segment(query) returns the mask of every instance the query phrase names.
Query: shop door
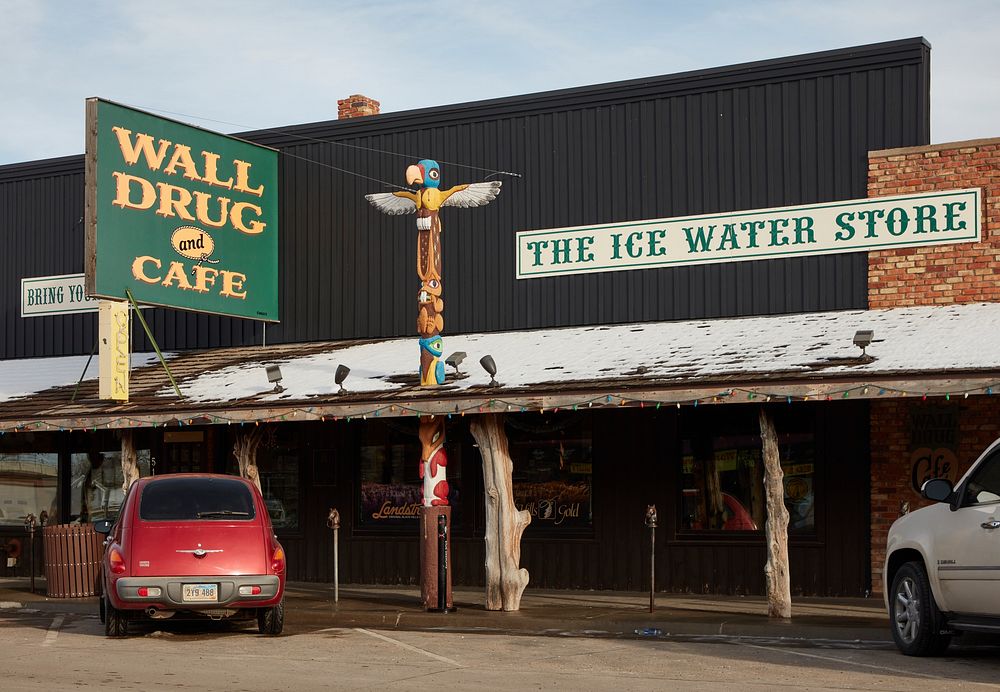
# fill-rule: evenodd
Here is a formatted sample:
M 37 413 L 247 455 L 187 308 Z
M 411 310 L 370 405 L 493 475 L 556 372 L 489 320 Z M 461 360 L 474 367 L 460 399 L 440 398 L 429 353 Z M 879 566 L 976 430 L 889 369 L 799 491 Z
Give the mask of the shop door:
M 204 433 L 199 431 L 179 433 L 181 432 L 165 433 L 162 451 L 162 458 L 157 460 L 155 471 L 157 475 L 169 473 L 203 473 L 212 471 L 207 455 L 207 449 Z

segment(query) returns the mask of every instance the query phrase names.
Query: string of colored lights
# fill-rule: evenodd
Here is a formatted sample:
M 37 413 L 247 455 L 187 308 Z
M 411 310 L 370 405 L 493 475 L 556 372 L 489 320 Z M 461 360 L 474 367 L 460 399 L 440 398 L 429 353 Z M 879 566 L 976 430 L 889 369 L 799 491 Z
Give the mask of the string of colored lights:
M 283 422 L 301 415 L 298 420 L 326 422 L 365 420 L 386 416 L 464 416 L 468 414 L 508 412 L 514 413 L 576 411 L 580 409 L 634 407 L 643 408 L 683 407 L 734 402 L 738 396 L 750 401 L 785 403 L 847 399 L 853 394 L 876 399 L 880 397 L 915 397 L 925 401 L 930 397 L 943 398 L 948 402 L 954 397 L 968 398 L 972 394 L 993 395 L 994 388 L 1000 387 L 1000 381 L 987 386 L 964 390 L 940 392 L 906 390 L 874 384 L 862 384 L 839 390 L 808 394 L 767 391 L 738 387 L 721 390 L 711 395 L 693 398 L 671 399 L 648 398 L 607 394 L 584 399 L 570 404 L 549 407 L 492 397 L 486 404 L 474 404 L 464 407 L 455 405 L 453 410 L 421 408 L 415 404 L 397 403 L 363 407 L 349 413 L 334 414 L 318 411 L 322 406 L 294 407 L 282 413 L 258 417 L 225 416 L 209 413 L 182 418 L 176 416 L 151 414 L 142 418 L 126 416 L 108 416 L 100 422 L 93 421 L 76 427 L 45 421 L 20 422 L 10 425 L 0 422 L 0 435 L 23 432 L 66 432 L 108 429 L 179 427 L 208 424 L 255 425 Z

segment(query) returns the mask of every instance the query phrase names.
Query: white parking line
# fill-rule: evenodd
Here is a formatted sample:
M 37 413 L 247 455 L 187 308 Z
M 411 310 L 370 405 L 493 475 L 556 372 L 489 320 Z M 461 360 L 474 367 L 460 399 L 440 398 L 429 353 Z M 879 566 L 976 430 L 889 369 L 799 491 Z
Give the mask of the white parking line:
M 738 642 L 740 645 L 752 648 L 766 650 L 778 653 L 785 653 L 810 658 L 839 663 L 843 665 L 870 668 L 881 671 L 885 671 L 938 680 L 941 676 L 920 673 L 910 669 L 903 670 L 882 665 L 876 665 L 847 660 L 831 656 L 826 656 L 798 651 L 790 649 L 749 644 Z
M 375 632 L 361 628 L 353 628 L 357 631 L 378 639 L 388 642 L 400 647 L 414 652 L 419 653 L 431 658 L 454 666 L 460 668 L 465 666 L 451 659 L 407 644 Z
M 59 630 L 64 620 L 64 615 L 59 615 L 54 618 L 52 623 L 48 630 L 48 631 L 42 644 L 43 648 L 49 646 L 54 643 L 59 633 Z

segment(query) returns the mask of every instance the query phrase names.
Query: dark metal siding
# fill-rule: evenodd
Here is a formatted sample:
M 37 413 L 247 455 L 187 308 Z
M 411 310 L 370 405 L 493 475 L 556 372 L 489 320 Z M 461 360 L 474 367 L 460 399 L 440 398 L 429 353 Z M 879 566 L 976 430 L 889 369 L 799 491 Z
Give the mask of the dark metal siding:
M 867 259 L 859 254 L 621 272 L 517 281 L 514 277 L 514 233 L 519 230 L 632 220 L 865 197 L 868 150 L 929 143 L 929 47 L 921 38 L 901 41 L 685 74 L 247 134 L 249 138 L 281 149 L 281 324 L 267 329 L 267 342 L 410 335 L 414 330 L 415 236 L 412 217 L 386 217 L 369 206 L 362 195 L 385 189 L 376 182 L 343 174 L 336 167 L 401 185 L 405 165 L 423 156 L 520 172 L 522 179 L 505 178 L 502 195 L 487 208 L 444 212 L 446 334 L 600 323 L 718 317 L 866 307 Z M 82 157 L 0 167 L 0 230 L 10 251 L 0 256 L 4 290 L 0 300 L 0 358 L 89 353 L 94 340 L 95 316 L 19 319 L 19 278 L 82 271 Z M 153 309 L 151 322 L 159 342 L 168 349 L 261 343 L 263 326 L 246 321 Z M 443 165 L 444 186 L 482 179 L 484 172 Z M 412 153 L 413 160 L 372 152 L 366 149 Z

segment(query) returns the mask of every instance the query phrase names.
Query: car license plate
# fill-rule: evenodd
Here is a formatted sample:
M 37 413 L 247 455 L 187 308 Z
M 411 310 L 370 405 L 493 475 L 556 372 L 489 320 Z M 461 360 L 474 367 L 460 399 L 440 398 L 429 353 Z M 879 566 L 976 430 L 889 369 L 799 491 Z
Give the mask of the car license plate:
M 218 586 L 215 584 L 184 584 L 182 592 L 182 600 L 186 602 L 218 601 Z

